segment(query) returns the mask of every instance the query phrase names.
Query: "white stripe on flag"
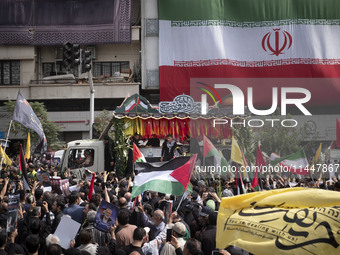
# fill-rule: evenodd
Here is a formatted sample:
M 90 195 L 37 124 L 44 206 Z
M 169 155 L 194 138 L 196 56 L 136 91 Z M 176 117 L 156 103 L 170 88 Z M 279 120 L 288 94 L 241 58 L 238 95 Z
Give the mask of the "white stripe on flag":
M 256 27 L 248 28 L 221 26 L 200 26 L 178 27 L 171 27 L 171 21 L 159 20 L 160 26 L 159 33 L 160 45 L 163 45 L 160 53 L 159 66 L 173 66 L 175 61 L 223 60 L 225 59 L 243 61 L 259 61 L 289 59 L 293 58 L 298 60 L 311 58 L 314 59 L 340 59 L 339 43 L 340 39 L 340 26 L 314 25 L 286 25 L 271 27 Z M 272 32 L 271 37 L 271 45 L 275 45 L 275 35 L 273 29 L 280 29 L 280 31 L 287 31 L 292 37 L 292 45 L 290 49 L 277 56 L 266 51 L 262 47 L 262 39 L 268 32 Z M 284 41 L 283 36 L 281 41 Z
M 161 171 L 157 172 L 157 171 L 150 172 L 146 172 L 140 173 L 135 176 L 135 181 L 134 185 L 139 186 L 143 185 L 143 184 L 148 182 L 152 180 L 161 180 L 174 182 L 178 182 L 176 179 L 169 175 L 175 170 L 169 170 L 167 171 Z

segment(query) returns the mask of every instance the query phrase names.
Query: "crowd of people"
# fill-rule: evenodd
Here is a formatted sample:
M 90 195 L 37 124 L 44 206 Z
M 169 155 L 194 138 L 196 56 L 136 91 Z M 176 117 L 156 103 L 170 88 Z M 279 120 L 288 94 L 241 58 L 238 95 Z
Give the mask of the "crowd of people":
M 96 174 L 92 196 L 89 197 L 91 181 L 85 178 L 81 180 L 76 180 L 70 171 L 60 172 L 54 159 L 38 158 L 31 158 L 27 163 L 29 190 L 25 186 L 19 168 L 19 159 L 13 158 L 13 165 L 4 167 L 1 171 L 0 186 L 0 228 L 0 254 L 15 254 L 64 255 L 83 254 L 99 255 L 114 254 L 156 254 L 167 255 L 172 254 L 211 255 L 214 250 L 220 254 L 249 254 L 248 252 L 234 246 L 227 247 L 223 250 L 216 250 L 216 227 L 218 211 L 222 197 L 238 195 L 238 186 L 234 177 L 225 175 L 215 178 L 207 178 L 201 179 L 194 175 L 191 179 L 192 193 L 183 198 L 151 191 L 147 191 L 135 198 L 131 198 L 131 193 L 133 186 L 133 174 L 128 178 L 118 178 L 114 169 L 113 164 L 109 163 L 110 171 Z M 61 220 L 65 214 L 81 225 L 77 234 L 69 243 L 68 247 L 62 247 L 60 241 L 61 237 L 55 234 Z M 292 180 L 285 176 L 269 174 L 259 179 L 262 190 L 285 188 L 292 186 Z M 316 187 L 326 189 L 340 190 L 340 182 L 333 176 L 333 180 L 325 181 L 308 178 L 294 179 L 294 186 Z M 98 209 L 102 201 L 115 205 L 119 210 L 116 220 L 112 221 L 110 217 L 112 210 L 107 209 L 103 212 L 101 220 L 111 225 L 108 232 L 97 229 L 94 223 Z M 70 186 L 76 186 L 76 189 L 67 195 L 49 188 L 49 179 L 39 180 L 38 176 L 43 173 L 48 176 L 58 176 L 62 179 L 68 179 Z M 15 194 L 19 195 L 19 206 L 16 223 L 14 229 L 8 230 L 9 218 L 10 196 Z M 164 147 L 164 160 L 168 160 L 168 153 L 173 154 L 174 143 L 169 136 L 167 143 Z M 245 179 L 244 184 L 246 192 L 256 192 L 250 182 Z

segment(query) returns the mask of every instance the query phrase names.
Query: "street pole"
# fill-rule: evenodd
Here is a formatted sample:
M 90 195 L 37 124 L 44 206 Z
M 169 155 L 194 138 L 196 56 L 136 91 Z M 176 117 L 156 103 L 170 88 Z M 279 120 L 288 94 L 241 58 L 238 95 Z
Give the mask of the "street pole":
M 88 73 L 88 77 L 90 88 L 90 125 L 89 123 L 90 127 L 89 133 L 90 135 L 90 139 L 93 139 L 93 132 L 94 114 L 94 93 L 95 93 L 91 70 L 89 70 Z

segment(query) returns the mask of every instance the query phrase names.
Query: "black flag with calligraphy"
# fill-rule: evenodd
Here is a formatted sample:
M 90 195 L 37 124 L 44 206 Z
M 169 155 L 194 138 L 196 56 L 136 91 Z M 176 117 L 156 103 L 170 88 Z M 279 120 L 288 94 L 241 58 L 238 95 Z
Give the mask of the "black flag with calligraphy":
M 31 107 L 26 99 L 22 95 L 19 90 L 18 94 L 16 104 L 14 111 L 12 120 L 21 123 L 21 124 L 37 133 L 40 136 L 41 140 L 40 144 L 39 144 L 35 150 L 35 152 L 43 154 L 47 149 L 47 142 L 46 137 L 44 133 L 43 128 L 38 118 Z

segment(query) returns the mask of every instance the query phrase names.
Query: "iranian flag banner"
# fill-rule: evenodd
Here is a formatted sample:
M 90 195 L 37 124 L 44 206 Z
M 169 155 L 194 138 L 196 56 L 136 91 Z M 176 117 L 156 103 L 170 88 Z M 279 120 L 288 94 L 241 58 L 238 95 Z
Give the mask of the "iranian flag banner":
M 286 169 L 291 172 L 302 175 L 305 175 L 309 174 L 308 167 L 308 163 L 304 150 L 300 150 L 300 151 L 285 157 L 279 157 L 277 154 L 273 153 L 271 155 L 271 165 L 275 166 L 273 165 L 279 164 Z
M 133 189 L 132 190 L 132 197 L 135 197 L 147 190 L 152 191 L 160 192 L 172 195 L 180 196 L 184 194 L 188 187 L 193 169 L 196 160 L 197 154 L 196 154 L 191 157 L 178 157 L 166 162 L 147 163 L 137 162 L 135 166 L 135 171 L 137 171 L 137 175 L 135 176 Z
M 279 1 L 267 0 L 159 0 L 159 61 L 160 97 L 161 101 L 173 100 L 175 96 L 183 94 L 190 94 L 190 78 L 340 78 L 340 53 L 339 49 L 340 41 L 340 2 L 336 0 L 283 0 Z M 304 87 L 317 96 L 312 98 L 311 104 L 319 105 L 327 104 L 339 105 L 339 93 L 334 83 L 328 84 L 326 88 L 318 83 L 305 82 Z M 244 84 L 239 88 L 245 93 L 250 84 Z M 268 98 L 265 104 L 271 104 L 271 97 Z M 281 84 L 272 84 L 277 87 L 286 86 Z

